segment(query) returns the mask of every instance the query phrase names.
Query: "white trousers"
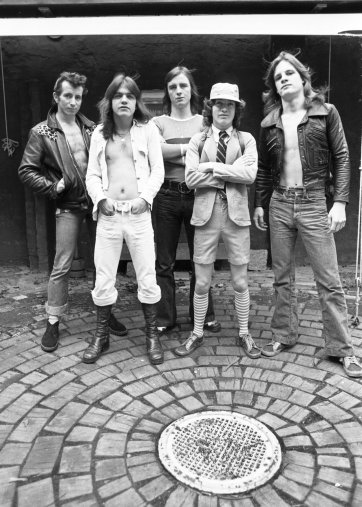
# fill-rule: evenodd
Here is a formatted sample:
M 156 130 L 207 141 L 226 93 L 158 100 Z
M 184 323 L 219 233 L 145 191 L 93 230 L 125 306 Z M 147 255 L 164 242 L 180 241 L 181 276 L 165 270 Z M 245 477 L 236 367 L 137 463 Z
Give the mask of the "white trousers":
M 106 306 L 116 303 L 118 293 L 115 287 L 117 271 L 124 239 L 129 250 L 135 271 L 138 285 L 138 298 L 141 303 L 153 304 L 158 302 L 161 297 L 161 291 L 156 281 L 155 264 L 154 234 L 151 221 L 151 212 L 147 211 L 141 214 L 134 214 L 130 211 L 116 211 L 114 215 L 108 216 L 99 213 L 98 218 L 94 258 L 96 273 L 96 282 L 92 295 L 94 304 L 98 306 Z

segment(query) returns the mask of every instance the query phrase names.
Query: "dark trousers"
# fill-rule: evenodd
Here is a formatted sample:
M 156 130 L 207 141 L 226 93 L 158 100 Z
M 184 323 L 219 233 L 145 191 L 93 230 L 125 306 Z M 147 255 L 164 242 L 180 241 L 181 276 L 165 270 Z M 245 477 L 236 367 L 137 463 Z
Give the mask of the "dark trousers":
M 156 197 L 154 209 L 154 214 L 156 249 L 156 270 L 157 282 L 161 289 L 161 299 L 157 304 L 157 326 L 174 326 L 177 318 L 176 305 L 174 272 L 176 257 L 176 253 L 182 225 L 184 223 L 190 256 L 192 270 L 190 282 L 189 307 L 189 313 L 192 323 L 194 317 L 193 298 L 195 287 L 195 272 L 193 260 L 194 246 L 194 228 L 190 223 L 192 215 L 194 200 L 194 193 L 182 194 L 177 190 L 165 189 L 161 188 Z M 209 294 L 209 304 L 205 322 L 210 322 L 215 318 L 211 294 Z

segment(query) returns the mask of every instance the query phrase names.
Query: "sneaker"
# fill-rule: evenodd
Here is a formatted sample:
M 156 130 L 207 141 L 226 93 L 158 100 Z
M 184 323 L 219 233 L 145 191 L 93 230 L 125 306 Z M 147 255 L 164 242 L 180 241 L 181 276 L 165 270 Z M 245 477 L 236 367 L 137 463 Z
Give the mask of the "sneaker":
M 205 322 L 204 326 L 203 326 L 205 330 L 207 330 L 213 333 L 217 333 L 218 332 L 221 330 L 221 324 L 216 320 L 212 320 L 214 321 L 206 322 Z
M 42 338 L 41 343 L 41 349 L 47 352 L 51 352 L 57 349 L 58 345 L 59 333 L 59 321 L 54 324 L 50 324 L 48 320 L 46 330 Z
M 265 345 L 261 350 L 261 354 L 268 357 L 273 357 L 277 355 L 285 349 L 287 348 L 287 346 L 279 342 L 275 341 L 271 341 L 271 342 Z
M 175 354 L 182 357 L 188 355 L 203 344 L 203 336 L 200 337 L 191 332 L 190 336 L 189 336 L 185 342 L 174 350 Z
M 240 345 L 244 350 L 246 354 L 249 358 L 254 359 L 259 358 L 261 355 L 261 350 L 255 343 L 253 339 L 249 333 L 239 336 Z
M 341 362 L 346 373 L 349 377 L 359 378 L 362 377 L 362 366 L 356 356 L 350 356 L 346 357 L 340 358 L 340 362 Z

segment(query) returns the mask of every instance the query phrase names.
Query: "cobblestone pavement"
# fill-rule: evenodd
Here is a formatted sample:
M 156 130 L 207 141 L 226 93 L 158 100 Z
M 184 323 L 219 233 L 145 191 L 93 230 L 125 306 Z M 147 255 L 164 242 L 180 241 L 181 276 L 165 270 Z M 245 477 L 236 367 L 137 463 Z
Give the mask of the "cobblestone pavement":
M 296 346 L 272 359 L 249 360 L 237 344 L 237 328 L 233 306 L 233 296 L 227 271 L 215 272 L 213 289 L 217 318 L 223 323 L 220 334 L 207 334 L 205 344 L 190 357 L 178 358 L 171 350 L 187 337 L 190 327 L 187 316 L 188 273 L 177 272 L 178 327 L 162 339 L 165 352 L 165 364 L 151 367 L 145 353 L 144 322 L 136 296 L 133 276 L 119 276 L 117 281 L 120 296 L 115 313 L 128 327 L 130 333 L 124 338 L 112 337 L 110 350 L 94 365 L 83 364 L 80 359 L 95 326 L 95 317 L 89 293 L 92 277 L 71 281 L 71 309 L 61 324 L 60 348 L 54 353 L 43 353 L 39 344 L 45 325 L 43 307 L 46 295 L 46 276 L 30 274 L 26 268 L 3 269 L 0 279 L 0 503 L 1 507 L 90 506 L 123 507 L 154 506 L 160 507 L 315 506 L 362 506 L 362 382 L 344 377 L 340 363 L 326 360 L 321 353 L 323 345 L 321 318 L 314 281 L 309 268 L 298 268 L 297 286 L 300 315 L 300 338 Z M 267 484 L 244 494 L 224 496 L 208 495 L 178 483 L 162 466 L 157 456 L 157 441 L 161 431 L 171 422 L 188 413 L 207 409 L 233 410 L 255 418 L 269 427 L 277 436 L 282 445 L 283 461 L 280 472 Z M 272 272 L 252 267 L 249 272 L 251 301 L 250 331 L 260 346 L 270 338 L 269 325 L 273 306 Z M 351 314 L 353 310 L 353 295 L 350 281 L 352 269 L 342 271 Z M 357 355 L 362 356 L 362 325 L 351 330 Z

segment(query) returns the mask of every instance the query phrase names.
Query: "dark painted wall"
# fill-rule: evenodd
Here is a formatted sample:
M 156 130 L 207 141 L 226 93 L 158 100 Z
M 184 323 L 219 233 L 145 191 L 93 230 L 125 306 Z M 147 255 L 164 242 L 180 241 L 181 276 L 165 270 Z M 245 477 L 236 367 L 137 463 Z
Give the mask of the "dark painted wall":
M 238 82 L 241 95 L 248 103 L 243 128 L 258 137 L 259 125 L 262 118 L 261 94 L 263 90 L 262 78 L 267 62 L 281 49 L 302 48 L 301 59 L 309 63 L 315 71 L 315 85 L 328 83 L 329 37 L 279 37 L 232 35 L 149 35 L 115 36 L 65 36 L 55 41 L 47 37 L 7 37 L 2 39 L 9 137 L 22 143 L 11 158 L 4 151 L 0 151 L 0 263 L 15 262 L 28 262 L 28 251 L 26 241 L 24 190 L 17 177 L 17 170 L 26 141 L 27 132 L 32 125 L 34 114 L 29 89 L 35 85 L 40 91 L 40 116 L 44 119 L 49 108 L 54 81 L 61 70 L 75 70 L 87 74 L 89 81 L 89 93 L 83 104 L 83 112 L 96 121 L 98 117 L 96 106 L 112 76 L 124 66 L 129 73 L 139 72 L 140 76 L 138 83 L 142 89 L 162 88 L 164 74 L 172 67 L 180 63 L 196 70 L 195 77 L 202 96 L 208 95 L 211 84 L 218 81 Z M 361 114 L 360 95 L 360 48 L 357 38 L 333 37 L 331 41 L 331 100 L 340 110 L 351 152 L 352 166 L 351 204 L 348 208 L 348 226 L 336 237 L 341 263 L 354 261 L 358 201 L 358 192 L 360 148 L 360 120 Z M 265 236 L 252 228 L 252 248 L 265 248 Z M 4 115 L 3 104 L 0 102 L 0 138 L 5 137 Z M 300 261 L 304 260 L 303 250 L 299 250 Z

